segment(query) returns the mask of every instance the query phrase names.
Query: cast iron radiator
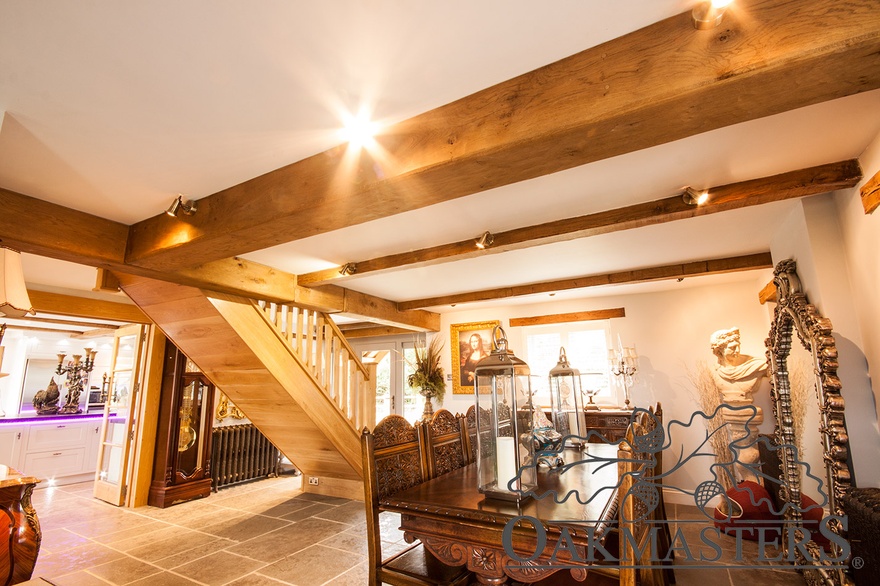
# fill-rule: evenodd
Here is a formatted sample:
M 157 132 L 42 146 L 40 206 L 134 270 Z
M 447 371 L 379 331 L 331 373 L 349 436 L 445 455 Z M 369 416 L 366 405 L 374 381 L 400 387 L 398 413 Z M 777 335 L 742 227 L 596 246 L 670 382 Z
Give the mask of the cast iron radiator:
M 278 475 L 281 455 L 278 449 L 252 424 L 237 425 L 213 428 L 212 437 L 212 456 L 211 465 L 212 487 L 213 491 L 239 483 Z

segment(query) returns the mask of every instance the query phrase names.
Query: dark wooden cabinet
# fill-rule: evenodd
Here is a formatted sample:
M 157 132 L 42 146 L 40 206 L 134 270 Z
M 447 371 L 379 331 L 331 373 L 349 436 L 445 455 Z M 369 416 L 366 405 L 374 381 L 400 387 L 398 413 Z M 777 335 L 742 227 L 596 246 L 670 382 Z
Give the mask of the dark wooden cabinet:
M 601 434 L 604 438 L 610 442 L 616 442 L 624 438 L 626 431 L 631 419 L 632 411 L 620 410 L 602 410 L 600 411 L 586 411 L 585 416 L 586 427 L 588 431 L 595 431 Z M 592 443 L 601 443 L 599 439 L 593 438 Z
M 183 502 L 208 496 L 211 491 L 211 444 L 212 412 L 214 397 L 214 386 L 181 351 L 170 343 L 166 345 L 166 351 L 153 475 L 148 501 L 150 505 L 163 508 Z

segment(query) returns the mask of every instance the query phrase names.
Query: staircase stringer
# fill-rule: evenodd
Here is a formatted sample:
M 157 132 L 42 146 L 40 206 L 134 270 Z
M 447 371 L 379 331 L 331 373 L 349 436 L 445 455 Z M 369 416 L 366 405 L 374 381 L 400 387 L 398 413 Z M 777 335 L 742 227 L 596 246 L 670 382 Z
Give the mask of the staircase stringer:
M 343 406 L 327 390 L 313 369 L 287 337 L 286 332 L 275 326 L 257 302 L 234 296 L 207 291 L 203 291 L 211 303 L 253 352 L 259 356 L 266 369 L 283 385 L 294 400 L 302 406 L 316 425 L 334 445 L 349 465 L 362 477 L 362 470 L 358 423 L 361 411 L 350 409 L 350 401 L 355 395 L 348 393 L 347 389 L 336 389 L 336 396 L 347 398 Z M 340 356 L 339 363 L 348 372 L 350 361 L 342 362 Z M 290 358 L 296 362 L 298 368 L 290 369 Z M 343 379 L 337 379 L 347 386 L 356 386 Z M 352 411 L 357 417 L 349 416 Z M 263 323 L 264 327 L 256 324 Z

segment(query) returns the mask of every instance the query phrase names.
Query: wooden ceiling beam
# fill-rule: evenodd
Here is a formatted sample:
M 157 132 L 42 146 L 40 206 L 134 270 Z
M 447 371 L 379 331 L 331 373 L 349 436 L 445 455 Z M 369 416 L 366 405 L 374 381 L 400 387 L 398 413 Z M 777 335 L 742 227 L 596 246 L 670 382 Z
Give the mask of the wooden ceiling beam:
M 308 288 L 298 286 L 295 275 L 240 258 L 226 258 L 170 272 L 163 272 L 127 264 L 123 260 L 128 227 L 123 224 L 0 188 L 0 237 L 0 242 L 19 251 L 95 267 L 117 274 L 130 274 L 248 298 L 279 302 L 291 302 L 313 309 L 329 313 L 345 312 L 347 305 L 356 308 L 359 314 L 390 324 L 420 330 L 431 330 L 435 322 L 439 328 L 439 316 L 424 311 L 399 312 L 391 301 L 359 293 L 346 301 L 346 290 L 335 286 Z M 376 307 L 377 315 L 366 313 Z M 108 282 L 104 276 L 99 282 Z
M 151 323 L 149 319 L 136 305 L 74 296 L 43 291 L 29 290 L 28 294 L 34 308 L 38 314 L 47 313 L 94 319 L 104 319 L 129 323 Z
M 500 299 L 513 297 L 606 285 L 620 285 L 662 280 L 675 279 L 749 270 L 773 268 L 772 256 L 768 252 L 755 254 L 639 269 L 599 275 L 594 275 L 472 292 L 399 302 L 397 308 L 404 310 Z
M 880 172 L 878 172 L 860 188 L 860 194 L 863 206 L 866 214 L 871 214 L 880 204 Z
M 614 309 L 596 310 L 558 314 L 512 318 L 508 319 L 510 327 L 516 327 L 557 324 L 562 323 L 571 323 L 583 321 L 591 321 L 625 317 L 625 308 L 612 308 Z
M 427 266 L 489 254 L 493 254 L 618 231 L 653 225 L 788 199 L 803 197 L 855 186 L 863 176 L 857 160 L 846 160 L 761 178 L 709 188 L 710 200 L 701 206 L 687 205 L 679 195 L 592 214 L 530 226 L 493 234 L 494 240 L 492 246 L 483 250 L 477 249 L 473 239 L 381 257 L 355 263 L 357 276 L 372 272 L 395 270 L 404 267 Z M 309 286 L 348 279 L 350 275 L 342 275 L 338 267 L 297 276 L 297 284 Z
M 141 267 L 168 271 L 221 259 L 446 201 L 724 127 L 880 87 L 880 15 L 875 0 L 849 0 L 841 10 L 838 0 L 743 0 L 727 10 L 722 27 L 704 31 L 694 30 L 690 10 L 394 125 L 377 138 L 375 154 L 349 152 L 343 145 L 200 199 L 196 215 L 174 219 L 162 213 L 132 226 L 126 260 Z
M 408 334 L 415 333 L 411 330 L 390 326 L 379 326 L 373 325 L 373 327 L 364 328 L 344 329 L 340 328 L 347 340 L 348 339 L 375 337 Z

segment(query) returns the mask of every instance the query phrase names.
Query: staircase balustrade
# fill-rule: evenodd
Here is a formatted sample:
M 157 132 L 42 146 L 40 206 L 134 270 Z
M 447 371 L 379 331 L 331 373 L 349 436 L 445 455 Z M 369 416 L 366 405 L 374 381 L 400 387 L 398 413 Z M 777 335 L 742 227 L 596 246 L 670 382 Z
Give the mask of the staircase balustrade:
M 326 396 L 339 410 L 355 431 L 359 431 L 370 423 L 367 409 L 374 409 L 375 399 L 369 398 L 370 376 L 367 368 L 330 317 L 323 313 L 291 305 L 264 301 L 253 301 L 254 305 L 261 313 L 266 321 L 286 343 L 291 352 L 315 380 Z

